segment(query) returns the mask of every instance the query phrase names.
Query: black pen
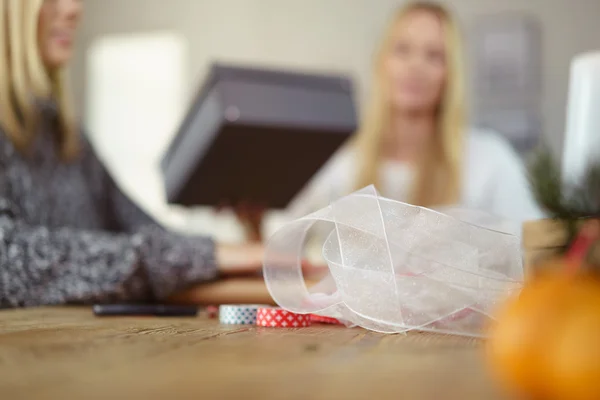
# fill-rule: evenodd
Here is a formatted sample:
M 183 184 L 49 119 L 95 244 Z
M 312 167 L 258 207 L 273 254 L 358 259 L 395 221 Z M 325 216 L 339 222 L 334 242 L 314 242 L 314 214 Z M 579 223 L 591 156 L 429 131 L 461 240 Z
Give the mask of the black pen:
M 96 316 L 149 316 L 172 317 L 183 317 L 187 316 L 192 317 L 198 314 L 198 306 L 178 305 L 144 304 L 98 304 L 93 306 L 93 311 Z

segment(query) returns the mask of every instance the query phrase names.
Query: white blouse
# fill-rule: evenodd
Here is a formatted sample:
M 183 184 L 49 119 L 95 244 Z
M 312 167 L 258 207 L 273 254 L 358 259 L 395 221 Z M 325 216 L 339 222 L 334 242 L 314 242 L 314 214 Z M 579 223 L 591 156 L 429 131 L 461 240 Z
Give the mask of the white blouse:
M 460 207 L 479 210 L 511 220 L 519 224 L 526 220 L 541 218 L 543 215 L 532 197 L 522 162 L 509 143 L 500 136 L 490 131 L 473 130 L 468 133 L 466 144 L 462 194 Z M 354 150 L 347 147 L 339 151 L 321 170 L 295 199 L 287 210 L 287 218 L 297 218 L 308 214 L 326 206 L 333 201 L 352 192 L 355 188 L 355 178 L 357 174 L 357 158 Z M 378 189 L 382 196 L 400 201 L 406 201 L 414 173 L 407 164 L 394 161 L 385 161 L 380 169 L 380 185 Z

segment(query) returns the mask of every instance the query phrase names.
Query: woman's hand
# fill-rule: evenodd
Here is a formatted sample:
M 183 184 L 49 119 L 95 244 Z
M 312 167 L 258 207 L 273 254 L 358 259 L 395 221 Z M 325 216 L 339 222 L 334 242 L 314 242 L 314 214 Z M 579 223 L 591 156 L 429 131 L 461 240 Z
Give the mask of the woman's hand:
M 168 302 L 180 304 L 193 304 L 208 305 L 231 304 L 260 304 L 273 305 L 275 304 L 268 291 L 264 281 L 260 277 L 254 278 L 248 278 L 232 277 L 212 282 L 199 285 L 192 287 L 171 297 Z
M 245 229 L 248 240 L 252 242 L 262 242 L 262 230 L 265 211 L 265 207 L 258 204 L 245 203 L 243 202 L 233 208 L 238 219 Z
M 213 282 L 197 285 L 171 296 L 168 301 L 171 303 L 180 304 L 216 305 L 225 304 L 255 304 L 276 305 L 270 294 L 265 284 L 264 280 L 259 277 L 252 278 L 244 277 L 230 277 Z M 307 286 L 313 286 L 316 282 L 307 281 Z
M 216 248 L 216 261 L 222 278 L 217 281 L 196 285 L 172 296 L 169 301 L 174 303 L 210 305 L 239 303 L 244 304 L 274 304 L 263 279 L 259 275 L 263 267 L 264 247 L 261 243 L 253 243 L 249 244 L 231 245 L 219 244 Z M 321 279 L 327 271 L 327 267 L 315 265 L 302 261 L 302 269 L 307 285 L 310 286 Z
M 216 248 L 216 260 L 219 271 L 222 275 L 240 275 L 257 274 L 262 270 L 264 253 L 264 248 L 262 244 L 258 243 L 250 243 L 237 245 L 218 244 Z
M 217 267 L 221 276 L 219 280 L 196 285 L 173 295 L 168 299 L 170 303 L 185 304 L 196 304 L 207 305 L 239 303 L 244 304 L 274 304 L 263 280 L 259 274 L 262 270 L 264 251 L 263 245 L 259 243 L 252 243 L 248 244 L 217 244 L 215 252 Z
M 225 276 L 255 275 L 262 271 L 264 256 L 264 246 L 260 243 L 250 243 L 246 244 L 219 244 L 216 248 L 216 260 L 218 267 L 220 273 Z M 327 265 L 316 265 L 302 259 L 301 266 L 303 273 L 306 278 L 313 278 L 323 276 L 327 270 Z
M 243 227 L 247 238 L 250 242 L 262 242 L 262 234 L 263 220 L 266 208 L 262 205 L 248 202 L 242 202 L 232 205 L 225 203 L 217 207 L 217 211 L 225 209 L 231 209 L 239 222 Z

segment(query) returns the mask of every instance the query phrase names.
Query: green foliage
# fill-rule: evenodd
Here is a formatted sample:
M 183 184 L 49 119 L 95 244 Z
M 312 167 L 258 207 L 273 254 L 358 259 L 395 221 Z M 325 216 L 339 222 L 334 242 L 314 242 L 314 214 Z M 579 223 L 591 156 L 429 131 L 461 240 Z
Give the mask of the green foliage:
M 576 184 L 563 184 L 559 164 L 552 154 L 548 149 L 542 149 L 537 152 L 529 166 L 529 180 L 532 192 L 537 202 L 551 218 L 574 221 L 586 218 L 595 218 L 600 217 L 600 162 L 590 165 L 586 171 L 580 183 Z
M 579 183 L 563 183 L 559 164 L 549 149 L 545 148 L 537 152 L 529 165 L 528 172 L 530 186 L 533 194 L 538 204 L 547 214 L 551 218 L 559 220 L 565 223 L 569 236 L 568 242 L 562 251 L 566 250 L 576 235 L 581 221 L 590 218 L 600 218 L 600 161 L 589 166 Z

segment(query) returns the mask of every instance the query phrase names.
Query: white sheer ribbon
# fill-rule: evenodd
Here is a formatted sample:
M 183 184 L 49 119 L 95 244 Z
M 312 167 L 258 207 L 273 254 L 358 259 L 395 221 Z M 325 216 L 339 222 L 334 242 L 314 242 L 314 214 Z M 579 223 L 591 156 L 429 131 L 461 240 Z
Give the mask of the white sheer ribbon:
M 264 266 L 264 277 L 271 295 L 281 307 L 296 313 L 313 313 L 342 319 L 349 325 L 356 325 L 379 332 L 395 333 L 417 330 L 472 336 L 482 336 L 482 326 L 497 303 L 521 288 L 523 272 L 519 237 L 509 230 L 505 221 L 480 212 L 454 209 L 440 212 L 383 198 L 370 186 L 336 201 L 326 208 L 287 224 L 272 236 L 267 245 Z M 329 275 L 309 290 L 302 275 L 301 262 L 307 231 L 317 222 L 330 224 L 331 230 L 323 244 L 323 257 L 329 268 Z

